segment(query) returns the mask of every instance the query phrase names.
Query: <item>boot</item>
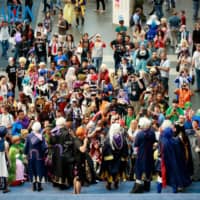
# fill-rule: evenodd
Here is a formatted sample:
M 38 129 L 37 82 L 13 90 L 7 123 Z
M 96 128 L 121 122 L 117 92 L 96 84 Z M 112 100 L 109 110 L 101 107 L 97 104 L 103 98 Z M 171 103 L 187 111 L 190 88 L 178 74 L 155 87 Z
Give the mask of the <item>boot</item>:
M 144 181 L 144 191 L 149 192 L 150 190 L 150 186 L 151 182 L 149 181 Z
M 42 191 L 43 189 L 41 183 L 39 181 L 38 185 L 38 189 L 37 187 L 38 192 Z
M 35 182 L 33 183 L 32 184 L 32 191 L 36 191 L 37 190 L 36 186 L 36 182 Z
M 115 181 L 114 184 L 114 188 L 117 189 L 119 188 L 119 181 Z
M 3 189 L 3 193 L 7 193 L 11 191 L 8 189 L 8 184 L 6 178 L 3 178 L 4 185 Z
M 143 193 L 143 185 L 138 183 L 137 184 L 136 182 L 134 186 L 130 192 L 131 193 Z
M 157 193 L 161 193 L 162 191 L 162 183 L 158 182 L 157 183 Z

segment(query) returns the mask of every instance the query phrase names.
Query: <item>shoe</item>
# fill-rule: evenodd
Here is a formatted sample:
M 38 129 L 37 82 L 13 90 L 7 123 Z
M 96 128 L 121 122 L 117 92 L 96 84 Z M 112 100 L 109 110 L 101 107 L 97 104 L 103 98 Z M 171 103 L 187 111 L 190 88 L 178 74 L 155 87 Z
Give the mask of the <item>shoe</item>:
M 106 183 L 106 188 L 107 190 L 111 190 L 112 188 L 111 187 L 111 183 Z
M 38 186 L 37 191 L 39 192 L 43 190 L 41 183 L 38 183 Z
M 101 13 L 105 13 L 107 11 L 103 10 L 98 11 Z
M 95 12 L 99 12 L 100 11 L 96 9 L 92 10 Z
M 150 191 L 150 187 L 151 183 L 150 181 L 144 181 L 144 191 L 149 192 Z
M 36 182 L 32 184 L 32 191 L 36 191 L 37 190 L 36 186 Z
M 117 182 L 114 182 L 114 188 L 117 189 L 119 188 L 119 181 L 115 181 Z
M 3 193 L 7 193 L 11 191 L 9 189 L 5 189 L 4 188 Z
M 141 184 L 135 183 L 135 185 L 134 186 L 130 192 L 131 193 L 143 193 L 144 189 L 143 191 L 143 185 Z

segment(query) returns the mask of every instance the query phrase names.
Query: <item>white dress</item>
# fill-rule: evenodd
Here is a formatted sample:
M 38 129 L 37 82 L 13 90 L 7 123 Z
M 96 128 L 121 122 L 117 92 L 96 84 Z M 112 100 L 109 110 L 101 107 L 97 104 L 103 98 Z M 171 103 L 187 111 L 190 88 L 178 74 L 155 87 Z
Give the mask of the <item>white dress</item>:
M 5 150 L 4 152 L 0 152 L 0 177 L 8 177 L 8 172 L 6 160 Z M 8 144 L 5 140 L 5 149 L 9 148 L 8 147 Z

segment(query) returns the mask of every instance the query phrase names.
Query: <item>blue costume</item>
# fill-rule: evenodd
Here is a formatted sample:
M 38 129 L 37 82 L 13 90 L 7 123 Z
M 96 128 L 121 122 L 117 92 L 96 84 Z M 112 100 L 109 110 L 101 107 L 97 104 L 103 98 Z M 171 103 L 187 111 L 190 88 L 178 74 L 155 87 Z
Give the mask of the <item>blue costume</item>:
M 36 134 L 32 133 L 30 134 L 29 134 L 26 140 L 26 142 L 24 152 L 28 157 L 28 163 L 29 175 L 31 182 L 36 183 L 36 182 L 40 184 L 41 184 L 43 178 L 44 179 L 46 177 L 45 166 L 44 160 L 47 149 L 47 145 L 43 136 L 39 137 Z
M 153 145 L 156 141 L 155 134 L 151 129 L 146 129 L 148 130 L 143 130 L 139 132 L 138 133 L 135 139 L 135 148 L 139 149 L 136 151 L 138 152 L 136 158 L 135 169 L 136 179 L 141 180 L 142 178 L 142 174 L 145 174 L 147 179 L 150 179 L 154 168 L 153 151 Z
M 182 157 L 183 159 L 183 154 L 179 138 L 177 138 L 173 137 L 173 131 L 171 128 L 167 128 L 163 130 L 163 131 L 160 138 L 161 161 L 162 184 L 164 188 L 167 184 L 173 188 L 173 192 L 177 192 L 177 188 L 182 188 L 189 185 L 190 181 L 188 177 L 186 176 L 185 171 L 185 165 L 183 162 Z

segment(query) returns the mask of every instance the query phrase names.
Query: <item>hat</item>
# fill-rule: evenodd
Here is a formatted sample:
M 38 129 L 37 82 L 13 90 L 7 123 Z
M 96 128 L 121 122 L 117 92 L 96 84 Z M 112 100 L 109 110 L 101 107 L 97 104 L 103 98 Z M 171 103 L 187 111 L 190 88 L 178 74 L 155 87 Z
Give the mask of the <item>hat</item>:
M 120 21 L 124 21 L 124 17 L 121 15 L 119 15 L 118 20 Z
M 192 103 L 190 102 L 186 102 L 184 105 L 184 109 L 187 110 L 187 109 L 192 107 Z
M 60 127 L 64 127 L 66 122 L 65 118 L 63 117 L 59 117 L 56 121 L 56 126 Z
M 34 122 L 34 124 L 32 126 L 32 130 L 35 132 L 40 132 L 41 128 L 41 126 L 40 122 Z
M 97 37 L 101 37 L 101 34 L 97 33 L 96 36 Z

